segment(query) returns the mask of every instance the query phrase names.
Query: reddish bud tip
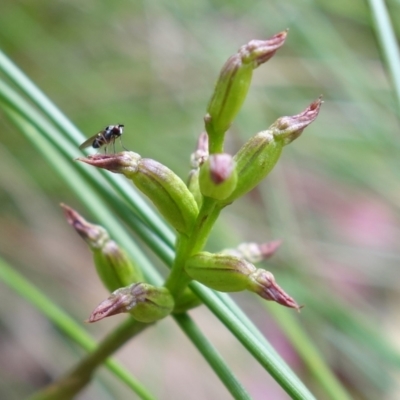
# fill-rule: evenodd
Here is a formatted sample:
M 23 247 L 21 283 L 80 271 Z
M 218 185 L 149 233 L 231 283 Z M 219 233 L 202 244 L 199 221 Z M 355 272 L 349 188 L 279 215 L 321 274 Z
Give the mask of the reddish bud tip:
M 91 323 L 96 322 L 104 318 L 114 315 L 127 312 L 136 304 L 132 304 L 132 296 L 130 292 L 122 289 L 118 289 L 107 299 L 99 304 L 92 313 L 87 321 L 87 322 Z
M 223 153 L 221 154 L 213 154 L 210 158 L 210 176 L 212 180 L 215 184 L 220 184 L 230 177 L 235 167 L 235 164 L 232 157 L 228 154 Z
M 288 34 L 288 30 L 286 30 L 276 34 L 270 38 L 266 40 L 253 40 L 243 46 L 239 49 L 239 53 L 243 63 L 253 62 L 255 68 L 269 60 L 284 43 Z
M 256 293 L 266 300 L 274 301 L 282 305 L 291 308 L 295 308 L 298 312 L 302 307 L 298 305 L 296 301 L 291 297 L 276 283 L 273 275 L 268 271 L 262 269 L 258 269 L 250 275 L 251 283 L 249 289 L 250 290 Z
M 285 116 L 278 119 L 269 129 L 273 135 L 277 139 L 282 138 L 284 141 L 284 145 L 288 144 L 300 136 L 304 129 L 314 121 L 317 117 L 319 113 L 320 108 L 323 102 L 322 100 L 322 96 L 321 96 L 308 106 L 304 111 L 299 114 L 292 116 Z
M 84 162 L 90 165 L 108 170 L 112 172 L 119 173 L 130 174 L 128 173 L 136 172 L 138 163 L 141 158 L 139 154 L 130 151 L 127 151 L 114 154 L 100 154 L 90 155 L 86 157 L 80 157 L 75 160 L 79 161 Z
M 62 203 L 59 205 L 63 208 L 67 221 L 86 242 L 92 247 L 98 248 L 104 245 L 104 243 L 110 239 L 105 229 L 97 225 L 91 224 L 84 219 L 79 213 L 68 206 Z

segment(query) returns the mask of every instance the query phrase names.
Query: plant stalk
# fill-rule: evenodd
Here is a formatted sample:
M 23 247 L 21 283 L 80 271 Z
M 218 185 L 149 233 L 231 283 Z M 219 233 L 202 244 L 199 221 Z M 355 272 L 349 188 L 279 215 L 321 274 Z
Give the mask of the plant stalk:
M 130 339 L 151 325 L 139 322 L 130 317 L 125 321 L 116 329 L 107 336 L 99 345 L 96 350 L 87 355 L 81 362 L 68 373 L 32 396 L 29 400 L 69 400 L 74 398 L 91 380 L 96 369 L 103 364 L 105 360 Z
M 220 210 L 216 208 L 216 201 L 210 198 L 204 197 L 203 203 L 198 215 L 195 225 L 189 237 L 181 235 L 178 238 L 176 246 L 176 256 L 170 273 L 166 281 L 165 285 L 174 297 L 176 299 L 180 296 L 188 284 L 190 283 L 191 279 L 186 273 L 184 269 L 186 261 L 190 256 L 197 253 L 202 250 L 207 240 L 211 230 L 215 222 L 219 215 Z

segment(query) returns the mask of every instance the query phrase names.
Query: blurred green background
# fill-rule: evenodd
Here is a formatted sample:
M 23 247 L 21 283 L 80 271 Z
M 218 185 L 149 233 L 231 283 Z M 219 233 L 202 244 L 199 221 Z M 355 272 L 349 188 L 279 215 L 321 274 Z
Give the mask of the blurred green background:
M 0 8 L 0 47 L 88 137 L 109 124 L 125 123 L 124 146 L 163 163 L 185 178 L 189 169 L 189 156 L 202 129 L 205 109 L 218 73 L 226 59 L 250 39 L 264 39 L 289 27 L 286 45 L 265 65 L 256 70 L 248 98 L 227 136 L 227 149 L 234 153 L 247 138 L 266 128 L 280 116 L 298 114 L 322 93 L 325 102 L 318 118 L 284 153 L 275 170 L 256 190 L 224 211 L 207 248 L 216 250 L 248 241 L 284 240 L 277 255 L 264 266 L 276 276 L 278 282 L 305 307 L 296 318 L 355 399 L 399 399 L 400 356 L 399 269 L 400 140 L 398 104 L 379 48 L 370 8 L 364 1 L 216 1 L 41 1 L 2 1 Z M 65 221 L 58 203 L 63 202 L 89 216 L 74 194 L 0 111 L 0 254 L 80 322 L 108 295 L 96 277 L 89 251 Z M 37 311 L 0 282 L 0 399 L 20 399 L 72 367 L 83 354 Z M 117 358 L 161 399 L 229 399 L 229 394 L 177 326 L 169 318 L 143 334 L 119 351 Z M 191 313 L 255 399 L 288 399 L 287 395 L 249 356 L 205 306 Z M 319 399 L 324 399 L 312 377 L 264 305 L 249 294 L 237 294 L 234 298 Z M 104 370 L 79 399 L 127 399 L 134 395 Z M 118 316 L 86 327 L 99 340 L 123 319 Z M 400 3 L 392 0 L 388 5 L 394 28 L 399 35 Z M 266 304 L 276 315 L 277 304 Z M 277 313 L 294 313 L 284 308 Z

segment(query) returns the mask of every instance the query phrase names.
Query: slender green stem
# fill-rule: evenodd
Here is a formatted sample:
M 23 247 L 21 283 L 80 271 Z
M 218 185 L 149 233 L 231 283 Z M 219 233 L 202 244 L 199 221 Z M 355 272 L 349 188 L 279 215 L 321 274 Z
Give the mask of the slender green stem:
M 225 133 L 223 132 L 216 132 L 214 128 L 213 129 L 212 124 L 205 123 L 205 128 L 209 138 L 209 154 L 222 153 L 223 151 Z
M 179 235 L 177 240 L 175 257 L 173 262 L 171 271 L 165 283 L 165 285 L 176 300 L 177 299 L 191 280 L 184 270 L 185 262 L 190 251 L 189 244 L 189 238 L 184 235 Z
M 72 398 L 83 389 L 90 382 L 95 371 L 110 356 L 119 348 L 134 336 L 142 331 L 150 325 L 138 322 L 132 318 L 129 318 L 103 340 L 96 350 L 89 354 L 71 371 L 54 383 L 48 386 L 31 397 L 30 400 L 68 400 Z
M 217 351 L 208 341 L 189 316 L 185 314 L 175 315 L 174 317 L 176 321 L 185 333 L 190 337 L 192 341 L 209 363 L 218 376 L 232 395 L 234 399 L 240 400 L 251 399 L 251 397 L 233 374 L 231 370 L 226 365 Z
M 215 212 L 216 201 L 209 198 L 204 198 L 201 208 L 194 227 L 190 236 L 180 235 L 177 241 L 176 250 L 176 254 L 170 274 L 167 279 L 165 285 L 173 295 L 177 299 L 191 280 L 184 270 L 186 259 L 200 251 L 204 246 L 207 240 L 211 230 L 220 212 Z
M 190 255 L 195 254 L 202 250 L 208 238 L 212 228 L 216 221 L 219 215 L 219 211 L 216 211 L 216 207 L 217 203 L 216 200 L 210 198 L 204 197 L 202 205 L 192 234 L 190 237 L 190 244 L 191 250 Z

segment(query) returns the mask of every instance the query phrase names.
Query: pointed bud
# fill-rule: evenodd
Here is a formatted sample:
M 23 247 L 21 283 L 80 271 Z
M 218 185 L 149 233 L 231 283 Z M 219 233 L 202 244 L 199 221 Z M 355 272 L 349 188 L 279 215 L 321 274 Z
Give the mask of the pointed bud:
M 102 248 L 110 239 L 108 234 L 106 230 L 102 227 L 98 225 L 91 224 L 84 219 L 79 213 L 65 204 L 62 203 L 59 205 L 63 208 L 67 221 L 75 230 L 86 242 L 92 250 Z
M 221 71 L 215 87 L 214 92 L 207 109 L 207 113 L 205 119 L 206 128 L 209 135 L 210 145 L 210 153 L 223 152 L 223 145 L 224 135 L 240 109 L 246 97 L 252 77 L 253 70 L 271 58 L 279 48 L 283 45 L 287 35 L 287 31 L 283 31 L 266 40 L 252 40 L 248 44 L 241 47 L 237 53 L 229 58 L 223 67 Z
M 281 244 L 281 241 L 277 240 L 261 244 L 255 243 L 243 243 L 239 245 L 236 249 L 226 249 L 222 251 L 223 254 L 227 254 L 242 258 L 251 263 L 256 263 L 267 259 L 271 257 L 277 250 Z
M 132 262 L 127 255 L 114 241 L 110 239 L 106 230 L 100 226 L 88 223 L 81 215 L 71 208 L 63 204 L 61 206 L 64 210 L 68 223 L 74 228 L 87 243 L 93 252 L 93 258 L 96 269 L 99 276 L 104 285 L 108 290 L 113 291 L 121 287 L 129 285 L 135 282 L 143 280 L 142 272 L 139 267 Z
M 186 312 L 187 311 L 198 306 L 202 303 L 201 299 L 194 294 L 191 290 L 190 288 L 186 287 L 182 294 L 176 299 L 174 308 L 173 313 L 177 314 Z
M 224 254 L 214 254 L 206 252 L 201 252 L 189 258 L 185 265 L 185 271 L 191 278 L 213 289 L 223 292 L 233 292 L 245 290 L 249 284 L 248 279 L 249 275 L 256 270 L 255 266 L 240 258 Z
M 270 126 L 269 130 L 273 135 L 276 140 L 283 140 L 284 145 L 287 145 L 300 136 L 304 129 L 314 121 L 317 117 L 319 113 L 320 108 L 322 104 L 322 96 L 321 96 L 308 106 L 304 111 L 297 115 L 291 116 L 285 116 L 278 119 L 274 124 Z
M 101 249 L 92 252 L 97 272 L 103 283 L 111 292 L 121 287 L 129 285 L 135 282 L 143 281 L 142 271 L 133 263 L 131 261 L 125 251 L 118 246 L 113 240 L 109 240 Z
M 316 119 L 322 102 L 320 97 L 314 102 L 303 112 L 295 116 L 279 118 L 268 130 L 259 133 L 248 140 L 242 147 L 234 157 L 238 178 L 237 186 L 234 191 L 228 198 L 223 201 L 224 204 L 229 204 L 251 190 L 261 182 L 271 171 L 280 157 L 283 147 L 299 136 L 304 129 Z
M 202 132 L 199 136 L 195 152 L 194 151 L 191 155 L 191 165 L 192 169 L 196 169 L 200 167 L 206 160 L 209 154 L 208 151 L 208 136 L 206 132 Z
M 267 300 L 274 301 L 280 304 L 290 308 L 295 308 L 298 312 L 300 309 L 302 307 L 298 305 L 296 301 L 285 292 L 280 286 L 276 284 L 274 276 L 269 272 L 262 269 L 258 269 L 250 275 L 249 285 L 247 289 L 258 294 L 263 298 Z
M 104 318 L 121 313 L 129 313 L 138 321 L 146 323 L 151 323 L 166 317 L 172 312 L 174 306 L 174 302 L 173 298 L 167 289 L 163 287 L 158 288 L 145 283 L 136 283 L 127 287 L 121 288 L 113 292 L 108 299 L 99 304 L 89 317 L 88 322 L 96 322 Z
M 235 164 L 232 157 L 229 154 L 221 153 L 210 155 L 208 159 L 200 169 L 199 181 L 201 193 L 205 196 L 218 200 L 222 200 L 228 197 L 232 193 L 236 186 L 237 180 L 237 173 L 235 169 Z
M 180 233 L 189 234 L 193 226 L 198 213 L 198 208 L 195 200 L 192 194 L 182 180 L 172 171 L 161 163 L 151 159 L 142 158 L 137 153 L 131 152 L 124 152 L 116 154 L 104 155 L 99 154 L 77 159 L 91 165 L 106 169 L 116 173 L 120 173 L 131 179 L 138 189 L 150 199 L 165 219 Z

